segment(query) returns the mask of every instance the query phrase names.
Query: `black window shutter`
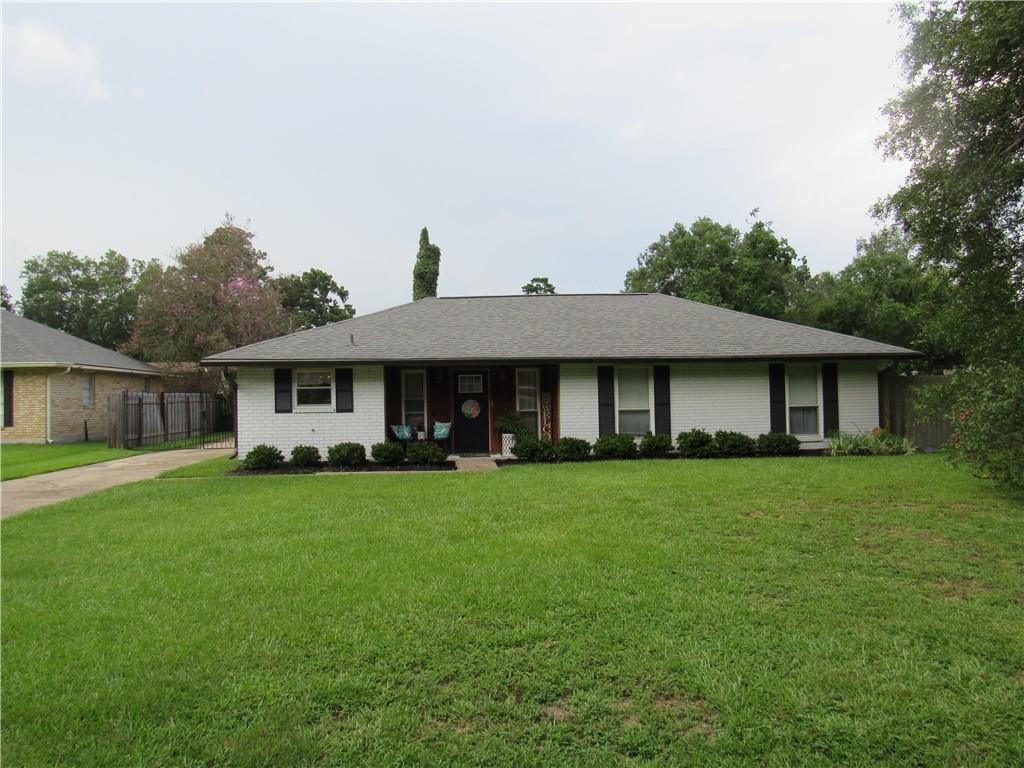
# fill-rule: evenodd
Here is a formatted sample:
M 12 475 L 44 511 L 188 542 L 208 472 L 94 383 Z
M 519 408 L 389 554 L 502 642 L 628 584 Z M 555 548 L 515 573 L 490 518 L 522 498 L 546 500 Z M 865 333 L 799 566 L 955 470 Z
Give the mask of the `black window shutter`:
M 613 434 L 615 430 L 614 366 L 597 366 L 598 389 L 599 435 Z
M 335 386 L 336 412 L 341 412 L 350 413 L 354 411 L 353 388 L 353 370 L 350 368 L 339 368 L 335 370 Z
M 3 371 L 3 377 L 2 381 L 4 405 L 3 422 L 4 427 L 10 427 L 14 426 L 14 370 Z
M 771 363 L 769 367 L 770 429 L 771 433 L 783 433 L 787 432 L 785 384 L 785 366 L 781 363 Z
M 657 365 L 653 369 L 654 405 L 654 417 L 655 433 L 659 435 L 669 435 L 671 431 L 670 388 L 670 368 L 666 365 Z
M 827 436 L 839 429 L 838 377 L 836 363 L 823 363 L 822 368 L 823 415 L 824 434 Z
M 292 413 L 292 370 L 289 368 L 275 368 L 274 373 L 275 407 L 275 413 Z

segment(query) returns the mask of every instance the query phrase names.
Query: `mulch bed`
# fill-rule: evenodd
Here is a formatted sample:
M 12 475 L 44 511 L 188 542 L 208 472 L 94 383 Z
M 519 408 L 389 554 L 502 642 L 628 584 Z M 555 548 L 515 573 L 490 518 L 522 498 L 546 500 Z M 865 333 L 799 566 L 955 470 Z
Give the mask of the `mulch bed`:
M 447 461 L 443 463 L 427 465 L 419 464 L 384 465 L 372 463 L 357 467 L 346 467 L 342 468 L 334 467 L 325 464 L 299 468 L 283 465 L 272 469 L 260 470 L 245 469 L 240 466 L 227 474 L 232 475 L 303 475 L 331 473 L 390 472 L 412 471 L 416 472 L 433 471 L 452 471 L 456 469 L 455 461 Z

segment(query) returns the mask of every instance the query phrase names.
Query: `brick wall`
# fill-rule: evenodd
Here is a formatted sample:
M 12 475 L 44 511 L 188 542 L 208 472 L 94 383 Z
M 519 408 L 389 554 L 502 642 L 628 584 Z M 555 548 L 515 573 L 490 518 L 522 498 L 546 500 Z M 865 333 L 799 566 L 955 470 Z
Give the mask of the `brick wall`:
M 671 431 L 673 438 L 684 430 L 703 429 L 712 433 L 718 430 L 737 431 L 755 437 L 770 430 L 768 363 L 686 363 L 671 365 L 670 396 L 672 406 Z
M 384 376 L 382 366 L 353 366 L 353 389 L 354 409 L 352 413 L 338 413 L 329 407 L 285 413 L 274 413 L 274 381 L 273 368 L 241 368 L 238 372 L 238 452 L 243 458 L 254 445 L 265 443 L 278 447 L 287 458 L 295 445 L 314 445 L 326 456 L 327 448 L 341 442 L 359 442 L 368 448 L 385 439 Z
M 145 391 L 146 379 L 150 379 L 150 392 L 163 392 L 164 380 L 160 377 L 148 377 L 140 375 L 73 370 L 69 373 L 57 372 L 51 376 L 51 439 L 61 442 L 85 440 L 86 422 L 90 441 L 106 439 L 108 416 L 107 395 L 122 391 Z M 95 375 L 95 396 L 92 405 L 86 405 L 84 398 L 84 380 L 90 375 Z
M 839 426 L 840 430 L 852 433 L 868 432 L 878 426 L 878 376 L 879 364 L 875 361 L 850 361 L 838 363 Z
M 560 435 L 580 438 L 593 442 L 599 436 L 598 413 L 597 366 L 592 364 L 562 364 L 560 368 L 558 415 Z
M 680 431 L 700 428 L 713 433 L 718 430 L 733 430 L 755 437 L 770 430 L 768 362 L 704 363 L 674 363 L 670 368 L 671 429 L 673 440 Z M 560 434 L 593 441 L 598 437 L 597 366 L 590 364 L 565 364 L 560 367 Z M 878 423 L 877 361 L 849 361 L 838 364 L 838 385 L 840 429 L 856 433 L 871 431 Z M 809 449 L 825 447 L 825 441 L 804 442 L 804 447 Z
M 14 369 L 14 423 L 12 427 L 0 427 L 0 440 L 14 442 L 44 442 L 46 438 L 46 377 L 53 369 Z

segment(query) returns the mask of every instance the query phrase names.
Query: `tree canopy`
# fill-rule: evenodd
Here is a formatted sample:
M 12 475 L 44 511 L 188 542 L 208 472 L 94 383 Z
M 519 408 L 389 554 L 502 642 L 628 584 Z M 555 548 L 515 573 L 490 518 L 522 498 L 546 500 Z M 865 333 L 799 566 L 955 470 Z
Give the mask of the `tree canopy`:
M 939 315 L 939 321 L 954 337 L 967 362 L 944 388 L 933 390 L 932 405 L 945 408 L 952 422 L 954 454 L 980 472 L 1024 489 L 1024 76 L 1024 4 L 959 2 L 902 7 L 902 20 L 910 36 L 902 55 L 908 83 L 886 109 L 890 128 L 879 141 L 886 154 L 908 161 L 911 169 L 903 186 L 879 205 L 879 213 L 892 216 L 920 248 L 923 258 L 949 273 L 954 285 L 953 298 Z
M 428 230 L 425 226 L 420 233 L 419 248 L 413 270 L 413 300 L 417 301 L 423 298 L 436 296 L 438 283 L 441 252 L 440 248 L 430 242 Z
M 886 106 L 889 128 L 879 141 L 887 155 L 910 161 L 907 183 L 880 204 L 880 212 L 893 216 L 919 246 L 925 259 L 950 270 L 958 294 L 956 326 L 963 346 L 974 360 L 1014 358 L 1024 364 L 1024 98 L 1024 5 L 1017 3 L 960 3 L 902 7 L 902 20 L 910 35 L 902 55 L 908 83 L 897 98 Z
M 788 312 L 787 319 L 838 332 L 916 349 L 925 353 L 924 368 L 940 373 L 962 359 L 941 319 L 943 311 L 952 300 L 953 285 L 946 271 L 931 265 L 919 258 L 909 238 L 896 227 L 886 227 L 857 242 L 854 260 L 838 273 L 822 272 L 807 281 Z
M 253 233 L 236 225 L 229 218 L 200 242 L 187 247 L 176 256 L 174 264 L 166 268 L 153 264 L 140 279 L 138 316 L 126 351 L 152 361 L 196 361 L 207 355 L 280 335 L 290 330 L 289 317 L 282 307 L 278 293 L 272 282 L 266 253 L 255 248 L 252 243 Z
M 29 258 L 23 265 L 21 276 L 24 280 L 20 305 L 21 313 L 28 318 L 108 348 L 116 348 L 128 341 L 136 317 L 139 277 L 151 266 L 139 260 L 130 260 L 113 250 L 109 250 L 99 259 L 79 256 L 69 251 L 50 251 L 45 256 Z
M 522 286 L 522 293 L 528 295 L 554 295 L 557 290 L 547 277 L 533 277 L 529 282 Z
M 631 292 L 658 292 L 772 318 L 784 318 L 798 285 L 810 278 L 806 265 L 786 240 L 777 236 L 770 223 L 756 220 L 745 234 L 731 225 L 724 225 L 703 216 L 689 226 L 679 223 L 653 243 L 638 257 L 636 266 L 626 274 L 625 289 Z
M 350 318 L 355 315 L 355 309 L 348 303 L 349 293 L 345 288 L 339 285 L 331 275 L 321 270 L 313 268 L 300 274 L 284 275 L 273 279 L 272 283 L 279 295 L 282 306 L 296 329 L 316 327 Z

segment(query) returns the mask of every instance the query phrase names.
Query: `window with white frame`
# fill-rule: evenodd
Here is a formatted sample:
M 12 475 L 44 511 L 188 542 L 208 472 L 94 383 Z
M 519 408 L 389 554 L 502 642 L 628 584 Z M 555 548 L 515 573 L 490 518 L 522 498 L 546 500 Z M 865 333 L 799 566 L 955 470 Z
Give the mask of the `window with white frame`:
M 539 380 L 539 370 L 535 368 L 516 369 L 516 409 L 532 432 L 539 435 L 540 431 Z
M 816 436 L 820 435 L 819 424 L 819 408 L 818 365 L 788 365 L 787 369 L 788 389 L 789 434 L 805 436 Z
M 333 405 L 334 390 L 333 385 L 333 372 L 329 369 L 322 370 L 297 370 L 295 377 L 295 403 L 297 408 L 306 407 L 329 406 Z
M 93 407 L 95 403 L 95 374 L 83 374 L 81 378 L 82 384 L 82 399 L 84 407 Z
M 402 387 L 403 423 L 411 427 L 415 432 L 425 432 L 426 422 L 426 373 L 422 370 L 408 370 L 402 372 Z
M 650 367 L 618 367 L 617 375 L 618 432 L 622 434 L 642 435 L 651 430 L 651 389 L 652 383 Z

